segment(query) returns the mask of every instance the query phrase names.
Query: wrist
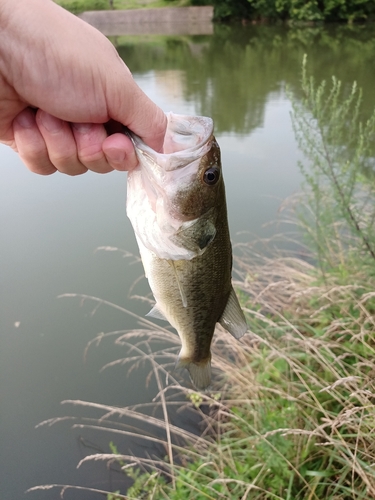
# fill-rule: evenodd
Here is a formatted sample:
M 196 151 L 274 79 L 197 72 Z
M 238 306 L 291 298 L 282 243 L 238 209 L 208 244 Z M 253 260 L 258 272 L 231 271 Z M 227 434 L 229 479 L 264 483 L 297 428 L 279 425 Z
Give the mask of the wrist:
M 11 0 L 0 0 L 0 62 L 5 63 L 10 60 L 18 48 L 18 28 L 19 24 L 23 25 L 23 21 L 26 21 L 27 12 L 22 12 L 24 0 L 18 0 L 14 2 Z M 21 20 L 21 24 L 18 20 L 17 19 Z M 29 0 L 31 4 L 32 0 Z M 0 65 L 0 70 L 2 69 Z
M 5 63 L 7 58 L 6 55 L 8 43 L 9 35 L 8 31 L 8 27 L 10 23 L 11 15 L 11 11 L 10 0 L 0 0 L 0 82 L 5 79 L 6 72 Z
M 18 11 L 20 7 L 24 0 L 17 0 L 14 2 L 11 0 L 0 0 L 0 36 L 6 34 L 5 30 L 9 29 L 12 23 L 12 19 L 18 15 Z M 0 48 L 1 50 L 1 45 Z
M 42 26 L 41 34 L 45 32 L 44 25 L 48 26 L 48 13 L 51 7 L 57 6 L 52 0 L 0 0 L 0 74 L 9 84 L 13 85 L 18 81 L 21 76 L 23 69 L 27 64 L 31 50 L 36 53 L 42 53 L 45 45 L 44 35 L 41 37 L 35 27 Z
M 3 28 L 3 20 L 4 22 L 7 14 L 9 2 L 9 0 L 0 0 L 0 27 Z

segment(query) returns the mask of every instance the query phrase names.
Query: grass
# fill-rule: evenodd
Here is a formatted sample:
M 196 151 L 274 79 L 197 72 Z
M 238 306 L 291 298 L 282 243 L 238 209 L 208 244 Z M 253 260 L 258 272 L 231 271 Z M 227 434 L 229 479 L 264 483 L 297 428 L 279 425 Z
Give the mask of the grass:
M 123 499 L 205 500 L 209 499 L 306 500 L 375 500 L 375 341 L 375 263 L 372 255 L 375 193 L 369 170 L 373 164 L 370 139 L 375 133 L 375 113 L 362 125 L 359 120 L 360 96 L 355 87 L 345 94 L 336 79 L 329 90 L 324 82 L 318 86 L 303 73 L 302 82 L 305 97 L 303 102 L 294 104 L 294 126 L 302 148 L 311 163 L 308 169 L 303 167 L 306 177 L 305 192 L 281 208 L 286 221 L 294 224 L 307 243 L 294 243 L 292 251 L 274 250 L 279 246 L 270 241 L 236 246 L 235 251 L 235 284 L 248 320 L 249 332 L 239 343 L 219 327 L 212 342 L 214 384 L 210 392 L 198 393 L 172 371 L 180 341 L 170 330 L 140 318 L 140 328 L 135 331 L 112 332 L 100 335 L 87 348 L 112 338 L 120 346 L 126 347 L 129 356 L 110 362 L 104 369 L 119 363 L 133 370 L 146 363 L 157 386 L 157 394 L 153 402 L 132 407 L 119 408 L 82 401 L 65 401 L 103 415 L 72 420 L 73 426 L 106 434 L 110 443 L 108 452 L 87 455 L 78 466 L 95 460 L 116 464 L 133 483 L 126 493 L 111 493 L 85 488 L 90 491 L 105 494 L 108 500 Z M 147 444 L 148 453 L 136 458 L 121 439 L 129 436 Z M 203 424 L 199 433 L 188 431 L 182 421 L 183 417 Z M 109 307 L 122 308 L 93 297 L 79 297 Z M 58 487 L 63 493 L 74 486 L 48 485 L 38 489 Z M 67 418 L 43 422 L 51 425 Z
M 352 284 L 339 284 L 335 276 L 322 285 L 314 267 L 295 256 L 261 257 L 265 253 L 251 246 L 241 246 L 241 257 L 236 258 L 239 277 L 236 284 L 243 298 L 251 332 L 240 343 L 218 328 L 213 345 L 213 363 L 215 387 L 208 393 L 198 393 L 170 374 L 180 342 L 171 331 L 151 324 L 144 318 L 140 330 L 128 332 L 112 332 L 94 339 L 88 349 L 112 337 L 118 345 L 129 349 L 129 356 L 110 363 L 104 369 L 117 364 L 130 365 L 132 370 L 147 362 L 158 385 L 158 394 L 152 403 L 126 408 L 119 408 L 82 401 L 66 401 L 65 404 L 83 406 L 89 411 L 101 411 L 102 417 L 72 418 L 73 427 L 108 434 L 108 442 L 116 443 L 105 453 L 93 454 L 84 458 L 79 465 L 98 460 L 117 464 L 135 483 L 126 495 L 118 495 L 113 498 L 228 499 L 250 498 L 265 499 L 375 499 L 374 441 L 373 436 L 375 422 L 374 351 L 373 339 L 375 302 L 374 283 L 359 272 L 352 274 Z M 158 449 L 157 454 L 138 458 L 121 448 L 121 437 L 130 436 Z M 177 425 L 176 408 L 204 422 L 204 432 L 200 436 Z M 81 298 L 105 305 L 100 299 L 79 296 Z M 56 424 L 60 418 L 43 423 Z M 165 345 L 155 349 L 152 343 Z M 169 383 L 163 383 L 168 373 Z

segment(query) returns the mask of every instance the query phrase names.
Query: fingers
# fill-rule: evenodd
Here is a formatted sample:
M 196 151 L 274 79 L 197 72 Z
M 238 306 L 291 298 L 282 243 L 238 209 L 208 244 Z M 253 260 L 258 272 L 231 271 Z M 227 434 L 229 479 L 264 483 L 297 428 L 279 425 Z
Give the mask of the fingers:
M 128 136 L 120 133 L 116 133 L 111 135 L 104 140 L 102 147 L 108 161 L 113 168 L 121 171 L 126 170 L 130 170 L 136 167 L 138 163 L 133 144 L 132 143 Z
M 89 170 L 99 173 L 106 173 L 115 169 L 124 171 L 132 169 L 137 165 L 137 161 L 133 146 L 129 138 L 121 133 L 108 137 L 103 125 L 97 124 L 70 124 L 40 110 L 35 114 L 31 109 L 27 108 L 18 115 L 13 124 L 16 147 L 23 161 L 30 170 L 41 175 L 49 175 L 57 170 L 68 175 L 79 175 Z
M 44 141 L 47 155 L 50 162 L 56 169 L 63 173 L 71 175 L 78 175 L 86 172 L 88 168 L 81 162 L 78 156 L 77 147 L 73 133 L 69 124 L 38 109 L 36 116 L 36 123 Z
M 53 173 L 57 170 L 52 164 L 49 159 L 46 145 L 36 123 L 35 113 L 31 109 L 26 108 L 16 117 L 13 123 L 14 140 L 15 142 L 16 148 L 21 158 L 29 170 L 40 175 L 48 175 Z

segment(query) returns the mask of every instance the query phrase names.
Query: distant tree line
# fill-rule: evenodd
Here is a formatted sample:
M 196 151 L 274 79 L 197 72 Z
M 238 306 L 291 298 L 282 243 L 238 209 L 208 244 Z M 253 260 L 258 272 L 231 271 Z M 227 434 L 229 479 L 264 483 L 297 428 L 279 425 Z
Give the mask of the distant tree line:
M 109 10 L 114 9 L 114 0 L 53 0 L 67 10 L 71 12 L 76 15 L 86 11 L 101 10 Z
M 269 21 L 273 22 L 277 21 L 312 22 L 344 22 L 348 23 L 361 22 L 375 19 L 375 0 L 192 0 L 192 3 L 214 4 L 215 19 L 221 21 L 236 19 L 262 21 Z
M 219 21 L 228 21 L 236 19 L 263 22 L 289 21 L 296 22 L 340 22 L 351 23 L 375 20 L 375 0 L 188 0 L 191 5 L 214 5 L 214 20 Z M 126 2 L 116 2 L 112 0 L 54 0 L 58 3 L 75 14 L 88 10 L 127 9 Z M 178 6 L 182 2 L 178 0 L 165 0 L 165 5 Z

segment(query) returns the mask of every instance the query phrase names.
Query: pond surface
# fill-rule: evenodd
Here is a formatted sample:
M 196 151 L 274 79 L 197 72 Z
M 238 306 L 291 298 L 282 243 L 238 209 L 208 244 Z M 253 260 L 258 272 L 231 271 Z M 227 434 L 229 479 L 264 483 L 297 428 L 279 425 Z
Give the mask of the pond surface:
M 77 399 L 122 406 L 150 401 L 157 390 L 152 382 L 146 389 L 147 370 L 135 370 L 127 377 L 127 368 L 120 366 L 99 372 L 106 362 L 126 356 L 126 350 L 108 342 L 104 346 L 91 348 L 84 362 L 84 348 L 98 333 L 135 328 L 136 320 L 118 311 L 102 306 L 92 314 L 95 305 L 72 298 L 56 298 L 63 293 L 78 293 L 96 296 L 122 306 L 143 316 L 150 306 L 129 297 L 130 286 L 142 273 L 142 266 L 120 252 L 108 252 L 95 249 L 105 246 L 116 247 L 137 255 L 135 239 L 125 212 L 126 174 L 116 172 L 102 176 L 89 173 L 74 179 L 59 174 L 41 178 L 28 172 L 15 153 L 0 145 L 0 295 L 0 443 L 0 495 L 2 500 L 60 498 L 57 490 L 23 494 L 27 488 L 44 483 L 77 484 L 112 490 L 119 488 L 120 475 L 111 476 L 103 464 L 76 467 L 79 460 L 89 452 L 86 435 L 71 429 L 71 422 L 35 428 L 42 420 L 72 414 L 72 409 L 60 406 L 62 399 Z M 296 163 L 300 157 L 293 134 L 290 118 L 291 106 L 285 92 L 286 84 L 298 97 L 302 56 L 307 52 L 309 70 L 317 80 L 329 79 L 333 73 L 348 87 L 355 79 L 364 90 L 365 112 L 375 105 L 375 27 L 289 28 L 265 26 L 216 27 L 211 36 L 155 37 L 117 37 L 112 39 L 143 90 L 166 111 L 210 116 L 214 119 L 217 138 L 222 151 L 232 241 L 252 241 L 258 236 L 270 236 L 281 228 L 267 224 L 276 219 L 281 201 L 300 189 L 302 179 Z M 93 498 L 90 494 L 67 492 L 64 498 Z M 144 279 L 137 287 L 137 293 L 149 293 Z M 137 454 L 137 449 L 129 441 L 129 449 Z M 100 444 L 106 452 L 105 440 Z

